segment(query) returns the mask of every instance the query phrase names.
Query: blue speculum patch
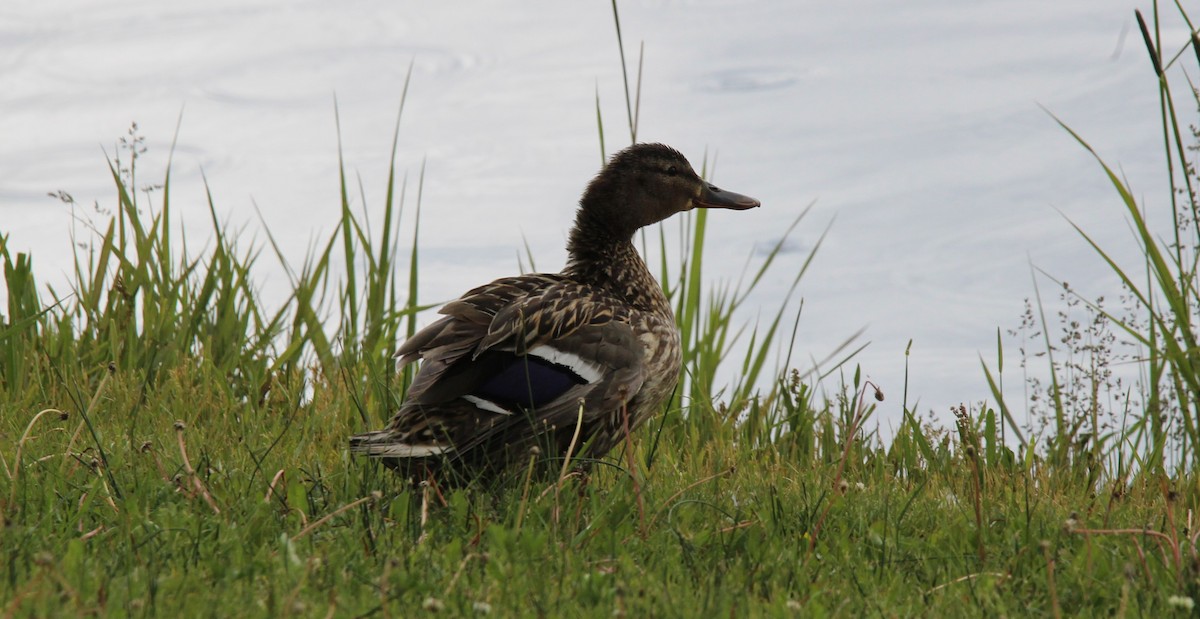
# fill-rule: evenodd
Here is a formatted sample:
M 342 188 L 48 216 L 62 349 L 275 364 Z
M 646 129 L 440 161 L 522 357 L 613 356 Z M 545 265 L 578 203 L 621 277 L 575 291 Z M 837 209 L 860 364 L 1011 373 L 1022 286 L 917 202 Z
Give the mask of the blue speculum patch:
M 504 408 L 514 410 L 519 408 L 533 409 L 555 400 L 573 386 L 584 384 L 588 382 L 569 368 L 534 356 L 513 357 L 496 374 L 482 383 L 471 395 L 491 401 Z

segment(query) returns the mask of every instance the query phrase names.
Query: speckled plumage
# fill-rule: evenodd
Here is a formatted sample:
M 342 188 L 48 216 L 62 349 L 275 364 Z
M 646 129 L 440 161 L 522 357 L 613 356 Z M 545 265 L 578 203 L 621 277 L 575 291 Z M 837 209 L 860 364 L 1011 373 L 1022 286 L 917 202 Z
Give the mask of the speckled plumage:
M 351 437 L 351 451 L 377 457 L 411 478 L 455 476 L 457 481 L 498 473 L 512 465 L 527 465 L 534 447 L 551 460 L 564 458 L 578 423 L 580 436 L 573 456 L 600 457 L 624 437 L 626 415 L 631 432 L 657 411 L 678 381 L 681 359 L 679 333 L 666 297 L 630 241 L 637 229 L 693 207 L 744 209 L 759 206 L 755 200 L 716 188 L 700 180 L 681 153 L 660 144 L 639 144 L 618 152 L 592 181 L 582 197 L 570 238 L 568 263 L 561 273 L 506 277 L 476 288 L 440 309 L 443 317 L 411 337 L 397 353 L 403 364 L 422 361 L 404 402 L 385 429 Z

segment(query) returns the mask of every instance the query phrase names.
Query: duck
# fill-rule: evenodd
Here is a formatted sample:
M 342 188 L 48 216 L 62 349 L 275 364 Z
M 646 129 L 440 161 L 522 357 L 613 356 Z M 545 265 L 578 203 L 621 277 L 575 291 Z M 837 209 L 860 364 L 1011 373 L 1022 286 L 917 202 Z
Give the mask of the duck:
M 637 230 L 694 208 L 745 210 L 761 206 L 759 200 L 720 188 L 700 178 L 682 153 L 661 143 L 637 143 L 614 154 L 590 182 L 580 199 L 568 240 L 566 265 L 559 273 L 535 273 L 501 278 L 473 289 L 439 309 L 442 317 L 417 332 L 398 348 L 399 368 L 420 361 L 400 407 L 384 428 L 350 437 L 350 452 L 378 459 L 413 482 L 434 481 L 465 482 L 531 466 L 531 458 L 559 467 L 565 459 L 585 463 L 601 457 L 660 410 L 678 383 L 682 360 L 680 333 L 667 297 L 632 242 Z

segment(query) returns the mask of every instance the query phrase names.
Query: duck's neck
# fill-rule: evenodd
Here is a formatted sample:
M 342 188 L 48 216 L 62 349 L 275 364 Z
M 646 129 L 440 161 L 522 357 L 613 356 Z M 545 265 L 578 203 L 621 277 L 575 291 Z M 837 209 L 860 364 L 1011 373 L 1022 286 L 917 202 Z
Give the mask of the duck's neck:
M 617 296 L 638 309 L 657 313 L 668 317 L 672 316 L 670 306 L 659 283 L 653 276 L 632 243 L 632 235 L 615 234 L 605 227 L 591 225 L 585 220 L 579 219 L 571 231 L 568 247 L 569 257 L 563 274 L 578 282 L 602 288 Z

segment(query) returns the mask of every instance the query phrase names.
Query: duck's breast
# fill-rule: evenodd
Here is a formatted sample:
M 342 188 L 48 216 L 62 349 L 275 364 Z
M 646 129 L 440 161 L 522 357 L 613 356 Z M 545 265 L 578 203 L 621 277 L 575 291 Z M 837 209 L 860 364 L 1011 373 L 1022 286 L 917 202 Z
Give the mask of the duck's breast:
M 643 348 L 643 364 L 646 374 L 642 388 L 635 400 L 634 426 L 638 425 L 657 412 L 666 399 L 670 396 L 678 381 L 682 361 L 680 333 L 674 320 L 666 320 L 658 316 L 652 315 L 645 318 L 645 328 L 639 331 L 638 339 Z

